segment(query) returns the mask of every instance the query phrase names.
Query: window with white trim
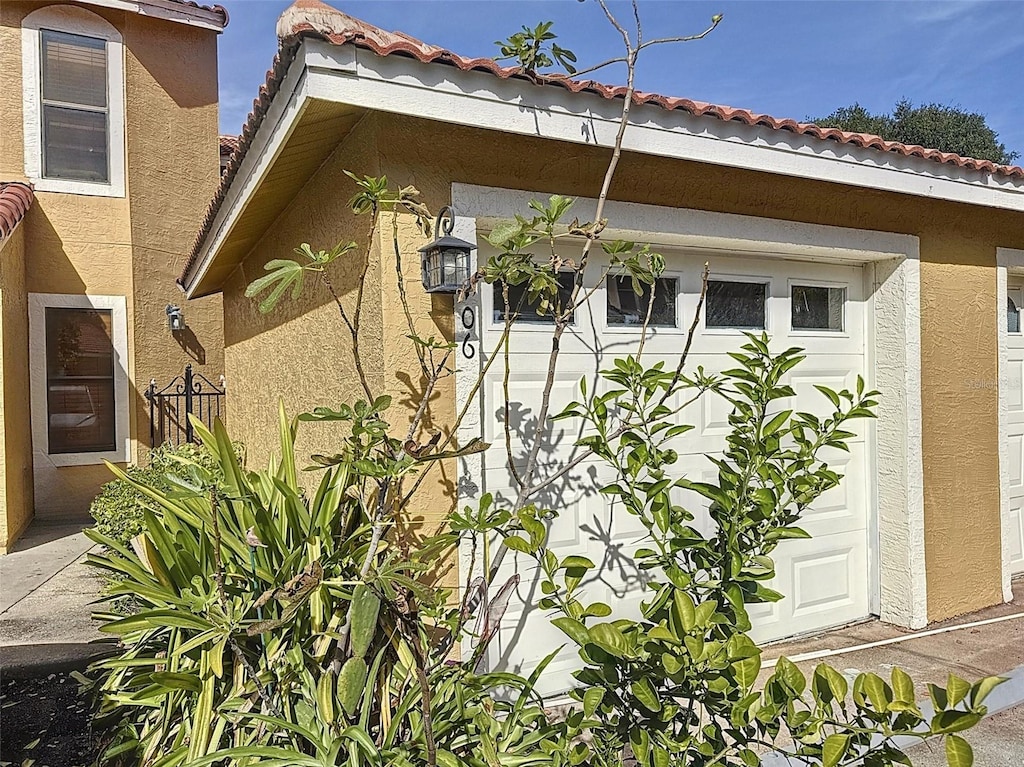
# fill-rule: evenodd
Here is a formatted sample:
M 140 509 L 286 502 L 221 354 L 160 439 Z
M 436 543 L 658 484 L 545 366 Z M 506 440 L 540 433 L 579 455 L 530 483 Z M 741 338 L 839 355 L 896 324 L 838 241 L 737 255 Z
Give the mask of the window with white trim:
M 109 144 L 106 52 L 106 40 L 43 29 L 40 36 L 43 177 L 68 179 L 104 183 L 109 181 L 108 148 Z
M 106 309 L 47 307 L 45 311 L 47 423 L 49 453 L 100 452 L 114 450 L 116 445 L 115 357 L 112 335 L 112 310 Z
M 79 7 L 54 5 L 30 13 L 23 22 L 23 69 L 25 156 L 26 174 L 39 190 L 103 196 L 124 196 L 124 71 L 122 38 L 114 27 L 97 15 Z
M 29 315 L 32 425 L 36 449 L 46 454 L 54 465 L 67 465 L 101 463 L 105 460 L 123 462 L 129 458 L 129 406 L 128 393 L 126 299 L 120 296 L 29 294 Z

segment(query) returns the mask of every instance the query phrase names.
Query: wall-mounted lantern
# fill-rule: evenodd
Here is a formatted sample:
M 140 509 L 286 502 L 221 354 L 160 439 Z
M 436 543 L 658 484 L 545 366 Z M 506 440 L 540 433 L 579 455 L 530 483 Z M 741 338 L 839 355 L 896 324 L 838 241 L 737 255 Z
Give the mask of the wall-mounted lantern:
M 170 303 L 166 308 L 167 319 L 169 328 L 172 333 L 181 331 L 185 329 L 185 322 L 184 315 L 180 307 Z
M 437 234 L 442 236 L 420 249 L 422 268 L 422 282 L 426 292 L 455 293 L 469 280 L 470 260 L 470 253 L 477 246 L 451 235 L 454 223 L 454 215 L 450 206 L 445 206 L 438 213 L 435 229 Z

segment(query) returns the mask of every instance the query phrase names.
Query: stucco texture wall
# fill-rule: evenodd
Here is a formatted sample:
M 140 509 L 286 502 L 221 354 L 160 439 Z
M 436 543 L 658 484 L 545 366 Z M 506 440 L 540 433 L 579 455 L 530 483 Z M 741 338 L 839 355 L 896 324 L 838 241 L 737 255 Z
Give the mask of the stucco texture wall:
M 690 162 L 625 154 L 609 195 L 617 200 L 916 235 L 921 243 L 923 453 L 926 491 L 925 510 L 929 619 L 938 620 L 1001 601 L 997 386 L 978 386 L 977 381 L 997 381 L 995 247 L 1024 248 L 1024 215 Z M 542 140 L 380 114 L 367 117 L 323 166 L 225 289 L 229 377 L 239 384 L 255 372 L 262 398 L 251 399 L 236 388 L 230 401 L 233 417 L 252 407 L 272 416 L 266 406 L 278 390 L 295 403 L 318 404 L 318 383 L 334 375 L 329 395 L 345 394 L 351 376 L 345 356 L 321 353 L 320 342 L 309 335 L 328 312 L 321 297 L 277 315 L 257 319 L 242 290 L 258 273 L 258 265 L 306 239 L 324 236 L 325 244 L 355 236 L 349 222 L 340 217 L 327 226 L 313 219 L 342 206 L 351 192 L 340 171 L 383 172 L 393 183 L 416 185 L 432 211 L 449 202 L 452 182 L 596 197 L 610 152 L 580 145 L 556 145 Z M 415 294 L 417 315 L 442 328 L 441 315 L 425 294 Z M 288 365 L 265 366 L 284 348 Z M 385 334 L 389 345 L 399 336 Z
M 128 12 L 85 5 L 86 10 L 104 18 L 120 31 L 125 46 L 126 196 L 121 198 L 38 192 L 30 215 L 23 221 L 27 292 L 126 296 L 128 315 L 128 372 L 130 383 L 130 423 L 133 459 L 143 458 L 149 438 L 148 407 L 143 394 L 151 377 L 164 384 L 190 360 L 214 378 L 223 371 L 220 298 L 203 299 L 184 308 L 190 331 L 177 339 L 166 328 L 165 305 L 182 301 L 173 281 L 219 178 L 217 104 L 216 33 Z M 0 178 L 25 179 L 21 81 L 21 22 L 25 15 L 52 3 L 5 0 L 0 6 L 0 67 L 9 86 L 0 90 Z M 83 517 L 100 486 L 112 477 L 102 464 L 56 468 L 38 448 L 34 453 L 35 505 L 39 517 Z
M 219 182 L 217 36 L 209 31 L 127 13 L 123 32 L 126 45 L 126 163 L 132 259 L 133 312 L 132 317 L 134 376 L 133 407 L 140 447 L 148 443 L 149 402 L 142 396 L 151 378 L 162 386 L 181 373 L 187 363 L 215 383 L 223 368 L 222 304 L 219 295 L 185 303 L 176 282 L 182 258 L 191 245 L 207 205 Z M 172 335 L 167 326 L 166 305 L 181 305 L 186 320 L 186 330 Z
M 347 205 L 355 187 L 342 171 L 348 169 L 362 176 L 381 173 L 374 118 L 363 119 L 303 189 L 232 276 L 224 292 L 226 357 L 231 435 L 245 444 L 249 466 L 261 466 L 277 452 L 276 407 L 280 397 L 290 415 L 322 404 L 331 407 L 365 398 L 356 369 L 350 334 L 341 319 L 337 305 L 320 280 L 311 275 L 298 300 L 285 299 L 271 314 L 260 314 L 255 300 L 243 297 L 246 286 L 264 273 L 263 264 L 274 258 L 294 258 L 293 248 L 306 241 L 315 249 L 328 248 L 339 242 L 355 241 L 359 247 L 331 267 L 330 278 L 350 318 L 354 318 L 370 222 L 369 215 L 356 217 Z M 392 426 L 403 436 L 426 384 L 419 369 L 399 295 L 394 244 L 396 235 L 403 257 L 402 270 L 416 331 L 422 337 L 452 338 L 453 326 L 451 296 L 430 296 L 421 289 L 417 250 L 425 241 L 410 215 L 381 214 L 369 251 L 369 266 L 362 282 L 363 308 L 360 320 L 359 355 L 373 395 L 388 394 L 393 397 Z M 446 462 L 432 471 L 402 524 L 414 530 L 431 532 L 450 508 L 454 497 L 454 465 Z M 454 420 L 454 378 L 446 377 L 435 390 L 418 438 L 425 441 L 433 430 L 449 426 Z M 338 424 L 303 424 L 297 451 L 301 458 L 317 452 L 335 453 L 345 430 Z
M 9 238 L 0 240 L 0 435 L 0 553 L 4 553 L 32 519 L 33 507 L 31 426 L 29 416 L 28 322 L 24 262 L 24 230 L 19 226 Z

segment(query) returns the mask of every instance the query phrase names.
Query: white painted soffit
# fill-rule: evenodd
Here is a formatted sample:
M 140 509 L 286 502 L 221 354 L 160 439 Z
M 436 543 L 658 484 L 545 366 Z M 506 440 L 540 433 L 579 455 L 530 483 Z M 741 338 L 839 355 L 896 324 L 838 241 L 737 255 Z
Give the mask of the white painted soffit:
M 85 4 L 133 12 L 138 14 L 221 32 L 226 25 L 226 15 L 214 10 L 166 0 L 79 0 Z
M 428 119 L 582 144 L 612 147 L 621 114 L 621 100 L 610 100 L 593 93 L 573 93 L 559 86 L 532 84 L 522 79 L 502 79 L 483 71 L 470 71 L 395 55 L 380 57 L 369 51 L 312 40 L 304 45 L 306 65 L 311 69 L 310 88 L 313 97 Z M 648 105 L 634 105 L 623 147 L 629 151 L 991 207 L 1024 211 L 1024 179 L 1004 177 L 926 159 L 849 145 L 762 126 L 757 126 Z

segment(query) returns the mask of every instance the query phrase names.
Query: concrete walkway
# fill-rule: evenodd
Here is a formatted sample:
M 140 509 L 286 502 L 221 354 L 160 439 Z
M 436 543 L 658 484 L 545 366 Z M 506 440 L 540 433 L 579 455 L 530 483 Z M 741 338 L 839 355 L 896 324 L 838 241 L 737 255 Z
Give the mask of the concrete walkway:
M 12 552 L 0 557 L 0 669 L 6 675 L 20 675 L 40 666 L 55 670 L 78 667 L 104 649 L 92 643 L 105 639 L 91 620 L 92 603 L 99 595 L 101 581 L 85 561 L 87 552 L 94 546 L 82 532 L 82 525 L 34 524 L 18 542 Z

